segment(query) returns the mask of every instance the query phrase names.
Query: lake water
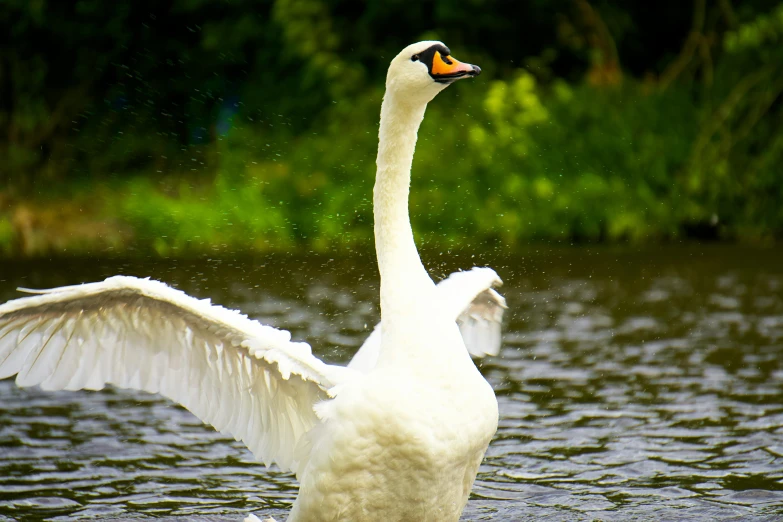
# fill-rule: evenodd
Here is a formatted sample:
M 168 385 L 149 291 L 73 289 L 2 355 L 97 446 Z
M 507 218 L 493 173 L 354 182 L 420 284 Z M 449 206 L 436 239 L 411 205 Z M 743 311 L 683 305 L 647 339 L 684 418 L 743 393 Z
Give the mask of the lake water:
M 516 255 L 490 254 L 481 259 L 443 253 L 424 256 L 435 277 L 479 261 L 494 266 L 506 282 L 502 291 L 509 302 L 502 353 L 479 364 L 496 391 L 500 406 L 500 427 L 490 447 L 463 519 L 468 521 L 783 520 L 783 251 L 690 245 L 637 251 L 596 248 L 533 249 Z M 126 390 L 45 393 L 37 389 L 20 389 L 9 380 L 0 381 L 0 519 L 138 518 L 159 517 L 239 521 L 246 511 L 283 518 L 298 489 L 292 476 L 256 463 L 244 446 L 206 427 L 188 412 L 159 397 Z M 312 257 L 300 259 L 273 257 L 171 261 L 80 260 L 0 262 L 0 301 L 13 298 L 15 286 L 48 287 L 101 279 L 116 273 L 156 277 L 199 297 L 242 310 L 260 321 L 291 330 L 294 338 L 309 341 L 318 355 L 332 362 L 347 361 L 377 320 L 377 272 L 369 255 L 362 261 Z

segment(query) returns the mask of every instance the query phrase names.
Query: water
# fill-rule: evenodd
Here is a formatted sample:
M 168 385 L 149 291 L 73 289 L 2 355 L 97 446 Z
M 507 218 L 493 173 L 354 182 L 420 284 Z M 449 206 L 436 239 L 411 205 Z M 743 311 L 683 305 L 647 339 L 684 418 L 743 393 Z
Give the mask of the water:
M 783 520 L 783 251 L 694 246 L 640 251 L 572 248 L 485 258 L 502 274 L 509 307 L 501 356 L 481 362 L 481 369 L 498 393 L 501 420 L 463 519 L 504 521 L 681 520 Z M 256 464 L 244 446 L 207 428 L 186 411 L 159 397 L 126 390 L 45 393 L 35 389 L 19 389 L 9 380 L 0 383 L 0 518 L 36 519 L 165 517 L 239 521 L 247 511 L 283 518 L 296 493 L 296 482 L 290 475 Z M 241 309 L 261 321 L 291 330 L 295 338 L 308 340 L 320 356 L 332 362 L 347 361 L 377 320 L 377 274 L 372 264 L 347 260 L 258 258 L 133 263 L 87 260 L 0 263 L 0 301 L 14 296 L 15 286 L 44 287 L 99 279 L 115 273 L 156 276 L 198 296 Z M 426 262 L 437 276 L 473 261 L 445 255 L 426 255 Z

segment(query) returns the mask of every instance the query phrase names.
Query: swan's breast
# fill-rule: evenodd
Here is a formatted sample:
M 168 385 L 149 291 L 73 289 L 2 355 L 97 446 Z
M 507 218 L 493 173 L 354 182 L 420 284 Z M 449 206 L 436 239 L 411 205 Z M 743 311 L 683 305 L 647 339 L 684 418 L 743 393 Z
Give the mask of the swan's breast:
M 476 371 L 479 380 L 454 388 L 430 385 L 417 379 L 402 383 L 397 375 L 372 375 L 355 389 L 344 390 L 329 408 L 329 417 L 319 429 L 310 462 L 301 477 L 302 487 L 291 520 L 299 521 L 312 520 L 392 521 L 414 520 L 443 522 L 458 519 L 468 495 L 478 466 L 497 425 L 497 403 L 490 387 Z M 465 394 L 457 389 L 472 391 Z

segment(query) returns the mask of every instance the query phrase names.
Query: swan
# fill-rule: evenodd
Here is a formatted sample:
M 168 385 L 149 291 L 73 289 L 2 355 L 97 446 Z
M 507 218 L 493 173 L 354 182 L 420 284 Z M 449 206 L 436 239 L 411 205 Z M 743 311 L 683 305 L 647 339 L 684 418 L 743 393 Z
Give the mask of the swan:
M 418 130 L 428 103 L 452 82 L 479 74 L 479 67 L 458 62 L 442 42 L 426 41 L 407 46 L 390 64 L 382 106 L 374 200 L 376 253 L 381 277 L 380 295 L 381 321 L 347 367 L 326 364 L 314 356 L 306 343 L 292 341 L 289 333 L 251 320 L 241 313 L 189 296 L 158 281 L 118 275 L 99 282 L 41 290 L 19 289 L 35 294 L 0 304 L 0 379 L 15 375 L 18 386 L 40 385 L 44 390 L 100 390 L 107 384 L 161 394 L 182 405 L 206 423 L 243 441 L 259 460 L 295 472 L 301 487 L 287 520 L 291 522 L 325 521 L 457 521 L 463 510 L 485 452 L 498 426 L 498 407 L 494 393 L 469 356 L 497 353 L 500 345 L 500 327 L 505 301 L 493 288 L 501 282 L 490 267 L 455 273 L 436 285 L 425 270 L 415 246 L 408 211 L 410 172 Z

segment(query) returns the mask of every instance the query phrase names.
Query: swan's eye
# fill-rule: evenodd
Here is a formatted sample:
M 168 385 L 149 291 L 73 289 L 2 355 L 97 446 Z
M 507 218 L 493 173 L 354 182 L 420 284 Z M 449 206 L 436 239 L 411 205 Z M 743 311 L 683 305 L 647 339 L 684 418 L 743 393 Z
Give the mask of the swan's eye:
M 419 61 L 419 56 L 420 55 L 416 54 L 411 57 L 411 61 L 415 62 L 418 61 Z

